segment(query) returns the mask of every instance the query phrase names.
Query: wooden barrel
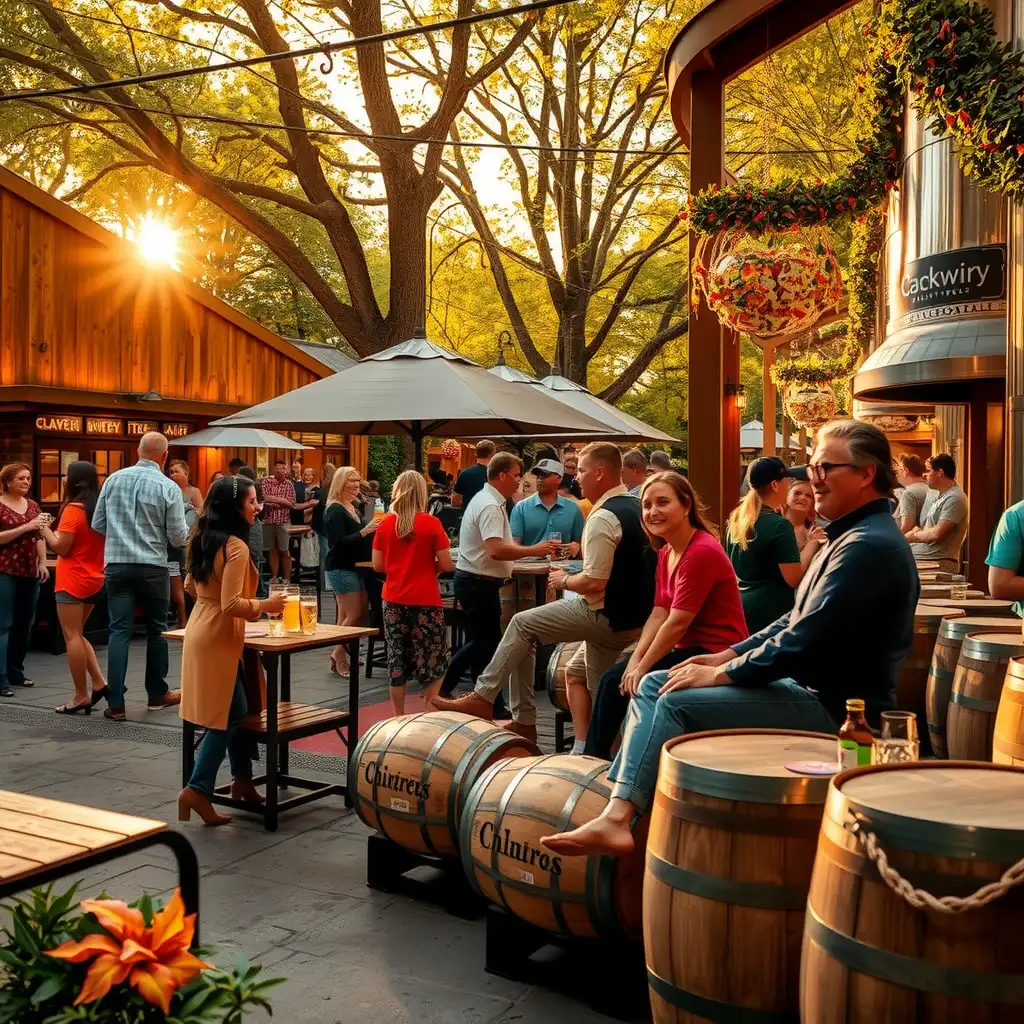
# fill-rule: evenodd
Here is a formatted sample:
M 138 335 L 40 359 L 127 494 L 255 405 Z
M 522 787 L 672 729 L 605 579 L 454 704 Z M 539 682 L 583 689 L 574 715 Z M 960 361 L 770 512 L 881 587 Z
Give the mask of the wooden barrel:
M 821 830 L 806 914 L 801 971 L 801 1019 L 804 1024 L 864 1024 L 930 1022 L 952 1024 L 1012 1024 L 1024 1016 L 1024 971 L 1020 956 L 1020 923 L 1024 916 L 1024 887 L 1017 886 L 984 907 L 953 914 L 915 909 L 883 882 L 860 841 L 845 826 L 854 816 L 885 852 L 891 866 L 913 885 L 936 896 L 968 897 L 1024 857 L 1024 769 L 990 764 L 944 762 L 917 762 L 852 769 L 832 779 Z
M 571 830 L 599 815 L 610 799 L 609 762 L 587 756 L 558 754 L 499 762 L 483 773 L 468 797 L 463 814 L 460 835 L 463 867 L 474 890 L 526 921 L 554 934 L 587 938 L 640 938 L 641 924 L 644 843 L 648 818 L 642 819 L 633 830 L 637 849 L 628 857 L 565 857 L 552 854 L 539 845 L 542 836 Z
M 918 571 L 938 571 L 940 566 L 939 562 L 935 560 L 917 560 L 916 564 Z
M 433 711 L 383 720 L 370 727 L 355 747 L 351 769 L 356 773 L 355 808 L 363 822 L 405 848 L 418 853 L 443 857 L 459 856 L 459 823 L 465 800 L 480 774 L 497 760 L 539 754 L 537 745 L 489 722 L 460 713 Z
M 568 712 L 570 709 L 566 694 L 565 670 L 568 663 L 581 645 L 582 641 L 558 643 L 555 647 L 547 666 L 547 687 L 550 700 L 553 705 L 560 710 Z
M 924 583 L 920 589 L 920 600 L 938 600 L 944 603 L 950 598 L 953 585 L 948 583 L 934 584 Z M 968 589 L 967 594 L 967 599 L 977 599 L 985 597 L 985 594 L 981 591 L 973 589 Z
M 983 596 L 978 598 L 959 599 L 945 598 L 930 598 L 922 599 L 920 603 L 930 605 L 937 605 L 961 609 L 966 616 L 997 616 L 1005 618 L 1016 618 L 1012 601 Z
M 521 574 L 500 588 L 501 613 L 500 619 L 503 634 L 514 614 L 536 606 L 536 594 L 534 576 Z
M 942 619 L 927 679 L 926 702 L 927 726 L 933 754 L 940 758 L 947 758 L 946 737 L 946 725 L 950 694 L 963 640 L 970 633 L 997 632 L 1006 629 L 1006 619 L 1001 617 L 968 616 L 960 618 Z
M 1020 765 L 1024 766 L 1024 659 L 1012 658 L 1008 664 L 997 712 L 992 745 L 992 759 L 994 763 Z
M 698 1021 L 797 1021 L 801 932 L 821 816 L 830 778 L 789 771 L 786 764 L 836 761 L 836 736 L 792 731 L 738 729 L 694 734 L 668 742 L 663 749 L 648 842 L 644 888 L 644 938 L 652 1014 L 655 1024 L 691 1024 Z
M 963 613 L 958 609 L 918 603 L 915 610 L 912 648 L 899 665 L 897 679 L 896 707 L 917 713 L 919 732 L 923 749 L 928 750 L 925 706 L 926 702 L 927 682 L 935 644 L 942 620 L 948 617 L 956 618 L 963 617 Z
M 1024 637 L 1019 633 L 996 633 L 969 634 L 963 641 L 952 686 L 947 721 L 947 745 L 949 757 L 956 760 L 989 761 L 991 756 L 995 719 L 1009 659 L 1024 655 Z

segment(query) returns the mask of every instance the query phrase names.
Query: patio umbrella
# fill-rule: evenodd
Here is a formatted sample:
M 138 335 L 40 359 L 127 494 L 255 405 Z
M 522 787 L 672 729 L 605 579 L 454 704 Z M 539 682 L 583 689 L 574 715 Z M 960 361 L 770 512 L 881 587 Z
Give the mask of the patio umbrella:
M 540 381 L 536 378 L 514 367 L 508 366 L 505 361 L 503 351 L 499 355 L 497 364 L 488 370 L 488 372 L 504 380 L 514 383 L 526 383 L 539 385 Z
M 437 434 L 460 437 L 501 436 L 531 436 L 569 433 L 593 438 L 607 431 L 603 422 L 566 406 L 540 388 L 528 388 L 502 380 L 465 357 L 429 342 L 420 330 L 410 340 L 363 359 L 348 369 L 217 421 L 213 425 L 265 427 L 298 430 L 314 429 L 368 435 L 407 434 L 413 439 L 417 466 L 421 463 L 422 437 Z
M 587 388 L 564 377 L 556 374 L 544 378 L 540 383 L 560 402 L 601 422 L 604 429 L 599 439 L 627 442 L 654 441 L 668 443 L 677 443 L 678 439 L 646 423 L 592 394 Z
M 270 430 L 249 427 L 215 426 L 173 440 L 173 445 L 225 448 L 229 447 L 246 448 L 267 448 L 305 450 L 305 446 L 283 435 Z

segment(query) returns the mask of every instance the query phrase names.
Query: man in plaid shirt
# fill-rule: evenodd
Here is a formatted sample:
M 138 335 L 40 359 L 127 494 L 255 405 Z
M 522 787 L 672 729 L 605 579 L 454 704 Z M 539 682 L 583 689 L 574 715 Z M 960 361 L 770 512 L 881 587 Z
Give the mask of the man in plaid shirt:
M 147 641 L 145 683 L 150 711 L 180 704 L 180 690 L 169 690 L 166 680 L 168 668 L 168 643 L 162 634 L 166 630 L 170 593 L 167 547 L 182 548 L 187 538 L 182 491 L 162 470 L 168 454 L 168 441 L 161 433 L 146 433 L 139 443 L 139 462 L 109 475 L 101 490 L 93 517 L 92 528 L 105 536 L 105 574 L 110 630 L 108 646 L 107 703 L 105 717 L 117 721 L 125 721 L 125 679 L 136 604 L 141 607 L 146 623 Z
M 288 465 L 282 458 L 275 462 L 273 477 L 265 477 L 261 482 L 264 507 L 263 524 L 264 549 L 267 554 L 272 576 L 291 580 L 292 562 L 289 547 L 290 538 L 287 528 L 290 522 L 290 513 L 296 503 L 296 492 L 294 484 L 288 477 Z

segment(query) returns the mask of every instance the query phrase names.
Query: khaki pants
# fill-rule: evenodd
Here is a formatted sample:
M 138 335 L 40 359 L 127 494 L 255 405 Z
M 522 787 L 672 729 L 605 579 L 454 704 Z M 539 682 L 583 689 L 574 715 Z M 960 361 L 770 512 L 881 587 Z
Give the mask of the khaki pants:
M 536 647 L 541 644 L 569 641 L 585 641 L 585 658 L 588 689 L 595 695 L 603 675 L 617 660 L 621 652 L 639 637 L 640 628 L 613 633 L 606 618 L 591 610 L 586 601 L 575 599 L 553 601 L 543 606 L 517 613 L 512 619 L 492 659 L 476 683 L 475 691 L 492 703 L 509 680 L 511 694 L 510 708 L 514 719 L 524 725 L 536 725 L 536 707 L 534 689 Z

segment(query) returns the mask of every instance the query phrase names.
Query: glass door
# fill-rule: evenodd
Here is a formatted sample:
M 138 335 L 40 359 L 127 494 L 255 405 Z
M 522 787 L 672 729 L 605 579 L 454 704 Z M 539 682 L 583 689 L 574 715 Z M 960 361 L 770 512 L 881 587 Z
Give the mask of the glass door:
M 101 486 L 108 475 L 126 466 L 126 450 L 118 448 L 110 449 L 91 449 L 88 453 L 87 457 L 96 467 Z

